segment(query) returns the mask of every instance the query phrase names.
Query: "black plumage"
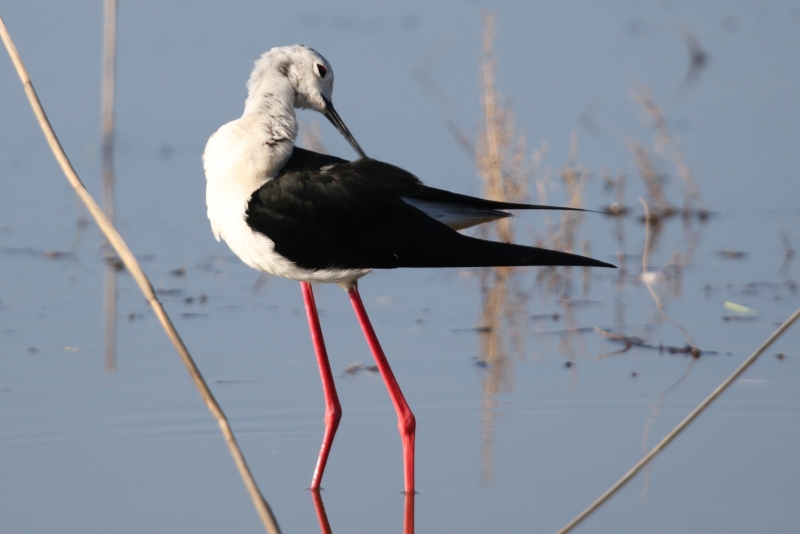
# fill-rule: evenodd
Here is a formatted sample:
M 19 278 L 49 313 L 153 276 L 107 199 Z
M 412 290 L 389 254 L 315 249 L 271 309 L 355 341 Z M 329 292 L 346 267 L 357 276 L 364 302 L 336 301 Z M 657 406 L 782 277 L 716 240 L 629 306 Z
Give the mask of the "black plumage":
M 485 200 L 427 187 L 413 175 L 397 167 L 369 158 L 362 158 L 351 162 L 335 157 L 295 148 L 291 157 L 279 174 L 253 193 L 246 212 L 248 226 L 274 241 L 275 251 L 300 267 L 311 270 L 416 267 L 475 267 L 541 265 L 614 266 L 587 257 L 532 247 L 486 241 L 462 235 L 402 199 L 407 198 L 431 202 L 455 204 L 491 211 L 505 209 L 542 209 L 547 207 Z M 499 216 L 507 215 L 502 212 L 494 212 Z

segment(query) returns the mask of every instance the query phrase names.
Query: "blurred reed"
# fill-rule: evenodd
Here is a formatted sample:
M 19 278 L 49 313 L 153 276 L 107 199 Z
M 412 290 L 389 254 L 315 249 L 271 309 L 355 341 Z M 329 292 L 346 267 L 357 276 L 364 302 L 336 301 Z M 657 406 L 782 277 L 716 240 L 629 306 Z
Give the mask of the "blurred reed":
M 500 393 L 509 392 L 513 389 L 513 365 L 505 347 L 504 331 L 518 355 L 523 353 L 521 329 L 527 317 L 527 296 L 514 275 L 514 269 L 510 267 L 483 268 L 480 273 L 481 311 L 478 324 L 480 361 L 487 371 L 482 386 L 483 393 L 481 458 L 482 462 L 481 483 L 490 484 L 494 478 L 493 445 L 497 412 L 495 396 Z M 496 28 L 495 17 L 488 13 L 484 15 L 482 41 L 482 57 L 480 68 L 482 118 L 473 151 L 478 173 L 482 181 L 483 197 L 499 201 L 520 201 L 526 196 L 529 172 L 525 165 L 525 137 L 516 133 L 513 112 L 509 104 L 505 102 L 495 83 L 496 61 L 493 44 Z M 479 227 L 478 232 L 482 238 L 494 238 L 503 242 L 513 242 L 515 230 L 509 217 Z M 459 140 L 464 145 L 466 138 L 462 135 Z
M 104 0 L 103 63 L 101 104 L 103 211 L 113 225 L 115 218 L 114 209 L 114 132 L 115 124 L 114 107 L 116 59 L 116 14 L 117 4 L 116 0 Z M 121 266 L 108 241 L 105 248 L 106 269 L 104 283 L 104 365 L 107 372 L 116 371 L 117 290 L 116 283 L 117 272 Z

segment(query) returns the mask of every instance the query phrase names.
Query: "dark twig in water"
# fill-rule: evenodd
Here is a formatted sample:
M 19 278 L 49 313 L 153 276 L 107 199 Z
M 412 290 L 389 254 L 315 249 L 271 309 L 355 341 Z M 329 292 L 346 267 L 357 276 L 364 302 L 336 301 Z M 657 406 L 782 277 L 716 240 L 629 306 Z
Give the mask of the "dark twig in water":
M 603 359 L 612 356 L 624 353 L 634 348 L 639 348 L 651 350 L 656 350 L 660 353 L 679 355 L 689 355 L 696 359 L 703 355 L 717 354 L 717 351 L 702 351 L 696 347 L 688 344 L 683 346 L 674 346 L 661 344 L 655 345 L 649 343 L 645 340 L 636 336 L 628 336 L 623 334 L 615 333 L 594 326 L 593 330 L 603 337 L 611 341 L 623 344 L 625 346 L 620 350 L 598 356 L 597 359 Z

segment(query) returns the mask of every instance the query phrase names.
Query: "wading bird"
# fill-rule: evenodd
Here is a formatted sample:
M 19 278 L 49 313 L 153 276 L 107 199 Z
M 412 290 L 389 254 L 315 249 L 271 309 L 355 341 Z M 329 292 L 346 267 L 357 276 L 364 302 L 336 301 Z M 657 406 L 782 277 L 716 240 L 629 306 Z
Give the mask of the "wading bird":
M 414 493 L 414 456 L 415 418 L 401 392 L 369 320 L 358 291 L 357 281 L 371 270 L 404 267 L 466 267 L 560 265 L 614 267 L 609 264 L 586 257 L 532 247 L 486 241 L 462 235 L 457 230 L 509 216 L 507 209 L 567 209 L 484 200 L 428 187 L 411 174 L 399 168 L 367 157 L 331 104 L 334 73 L 327 60 L 310 48 L 297 45 L 270 49 L 257 60 L 247 85 L 248 93 L 242 117 L 224 125 L 209 138 L 203 157 L 207 186 L 207 211 L 216 239 L 224 239 L 234 253 L 254 269 L 300 281 L 314 347 L 321 375 L 326 405 L 324 437 L 310 488 L 318 489 L 342 413 L 324 343 L 311 283 L 337 283 L 347 292 L 395 408 L 404 451 L 404 485 L 406 493 Z M 352 162 L 294 147 L 298 127 L 294 108 L 312 109 L 325 115 L 361 156 Z

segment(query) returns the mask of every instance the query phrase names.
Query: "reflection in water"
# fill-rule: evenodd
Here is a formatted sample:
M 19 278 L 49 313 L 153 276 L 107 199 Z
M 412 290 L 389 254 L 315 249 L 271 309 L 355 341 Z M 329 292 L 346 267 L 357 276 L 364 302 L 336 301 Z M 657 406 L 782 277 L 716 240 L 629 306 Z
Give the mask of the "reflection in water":
M 403 526 L 403 534 L 414 534 L 415 528 L 415 492 L 410 492 L 405 494 L 404 499 Z M 332 534 L 332 531 L 319 488 L 310 490 L 320 528 L 321 534 Z
M 615 201 L 604 210 L 612 216 L 617 247 L 616 298 L 614 324 L 619 333 L 626 329 L 624 293 L 630 282 L 645 283 L 656 303 L 657 311 L 647 325 L 658 324 L 663 318 L 671 321 L 664 308 L 669 300 L 681 297 L 683 268 L 690 265 L 708 215 L 693 176 L 668 128 L 664 115 L 646 87 L 637 86 L 631 94 L 655 132 L 652 150 L 656 156 L 672 164 L 686 186 L 683 207 L 679 209 L 669 199 L 665 189 L 666 178 L 643 143 L 629 139 L 626 144 L 634 156 L 651 208 L 645 221 L 647 237 L 643 251 L 644 269 L 641 277 L 631 278 L 627 271 L 624 218 L 633 210 L 625 205 L 625 175 L 620 173 L 616 179 L 605 173 L 606 189 L 614 190 Z M 511 268 L 491 268 L 481 272 L 481 312 L 478 326 L 480 362 L 486 369 L 483 387 L 481 446 L 482 484 L 492 483 L 494 476 L 493 443 L 498 412 L 496 396 L 513 390 L 513 364 L 506 347 L 520 355 L 524 354 L 524 330 L 529 320 L 527 306 L 531 291 L 524 287 L 521 277 Z M 515 133 L 512 110 L 503 101 L 494 84 L 495 61 L 492 45 L 494 21 L 490 15 L 485 18 L 481 72 L 483 124 L 475 144 L 474 154 L 486 197 L 493 200 L 518 201 L 525 196 L 531 172 L 524 164 L 525 139 Z M 537 270 L 535 288 L 544 301 L 555 300 L 562 307 L 558 318 L 564 321 L 559 334 L 558 351 L 566 360 L 573 387 L 577 385 L 577 367 L 573 364 L 579 356 L 588 354 L 585 332 L 595 330 L 585 328 L 577 321 L 576 310 L 588 301 L 575 299 L 574 267 L 547 267 Z M 583 208 L 583 190 L 591 174 L 578 160 L 578 136 L 573 131 L 568 161 L 558 175 L 558 181 L 552 180 L 550 169 L 542 169 L 542 161 L 548 148 L 546 144 L 533 155 L 533 171 L 539 203 L 548 205 L 547 192 L 554 189 L 566 190 L 567 207 Z M 581 212 L 563 212 L 554 224 L 545 213 L 545 228 L 535 239 L 535 246 L 574 253 L 590 254 L 590 243 L 577 237 L 583 218 Z M 669 220 L 675 220 L 681 214 L 683 238 L 667 263 L 657 272 L 647 272 L 647 258 L 659 249 L 661 237 Z M 508 218 L 481 228 L 481 237 L 511 242 L 515 234 Z M 591 272 L 581 268 L 580 294 L 585 300 L 591 292 Z M 686 330 L 675 322 L 689 341 L 687 348 L 694 357 L 701 353 Z M 630 343 L 618 354 L 638 345 Z
M 315 509 L 320 527 L 321 534 L 331 534 L 331 528 L 320 493 L 320 489 L 316 488 L 310 490 L 314 504 Z
M 787 229 L 783 229 L 779 234 L 784 250 L 784 260 L 779 270 L 778 276 L 786 278 L 790 275 L 791 262 L 795 254 L 795 250 L 792 245 L 789 233 Z
M 116 43 L 116 0 L 104 0 L 104 27 L 102 93 L 101 110 L 102 134 L 103 210 L 110 222 L 114 224 L 114 174 L 113 157 L 114 135 L 114 98 Z M 117 369 L 116 358 L 117 296 L 116 275 L 121 265 L 107 242 L 105 249 L 106 269 L 104 287 L 104 366 L 106 371 L 113 372 Z
M 676 89 L 676 92 L 683 92 L 695 86 L 699 79 L 700 74 L 708 63 L 708 54 L 701 46 L 697 37 L 692 31 L 685 27 L 681 26 L 679 30 L 689 53 L 690 64 L 682 82 Z
M 522 354 L 522 339 L 519 328 L 525 318 L 527 296 L 521 289 L 511 267 L 485 268 L 481 273 L 482 310 L 479 325 L 480 360 L 487 370 L 483 385 L 482 430 L 482 483 L 490 484 L 494 477 L 494 464 L 492 451 L 497 413 L 495 395 L 512 391 L 513 367 L 504 346 L 503 336 L 504 326 L 508 328 L 509 336 L 515 351 Z M 517 201 L 525 198 L 529 173 L 525 165 L 525 140 L 515 132 L 514 117 L 511 108 L 503 103 L 503 99 L 495 85 L 496 62 L 493 50 L 495 22 L 491 13 L 484 16 L 483 57 L 481 66 L 483 126 L 479 132 L 474 151 L 478 171 L 482 179 L 484 196 L 490 200 Z M 479 230 L 481 238 L 489 238 L 492 231 L 498 241 L 513 242 L 513 228 L 509 219 L 502 219 L 493 223 L 481 226 Z

